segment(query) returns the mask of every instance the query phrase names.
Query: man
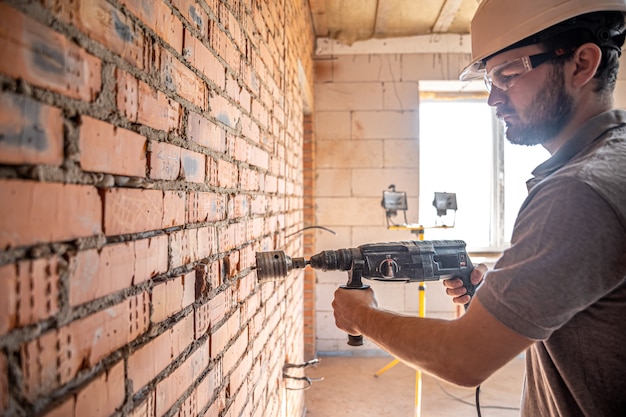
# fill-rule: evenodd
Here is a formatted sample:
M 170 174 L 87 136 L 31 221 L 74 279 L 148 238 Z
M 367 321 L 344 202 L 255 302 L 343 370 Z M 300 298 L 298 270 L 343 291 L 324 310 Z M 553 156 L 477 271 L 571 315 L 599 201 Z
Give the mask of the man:
M 521 416 L 626 416 L 626 112 L 613 109 L 613 92 L 624 35 L 625 0 L 483 0 L 472 22 L 472 62 L 460 78 L 484 77 L 490 92 L 488 102 L 507 126 L 507 138 L 514 143 L 528 145 L 542 144 L 552 156 L 533 171 L 534 178 L 529 181 L 529 194 L 520 210 L 509 249 L 505 251 L 491 272 L 481 265 L 471 275 L 475 284 L 485 277 L 465 315 L 453 321 L 403 316 L 379 309 L 372 291 L 336 291 L 333 305 L 337 327 L 352 335 L 362 334 L 404 362 L 456 384 L 475 387 L 520 353 L 526 352 L 526 373 Z M 444 282 L 455 302 L 466 303 L 469 299 L 459 279 Z

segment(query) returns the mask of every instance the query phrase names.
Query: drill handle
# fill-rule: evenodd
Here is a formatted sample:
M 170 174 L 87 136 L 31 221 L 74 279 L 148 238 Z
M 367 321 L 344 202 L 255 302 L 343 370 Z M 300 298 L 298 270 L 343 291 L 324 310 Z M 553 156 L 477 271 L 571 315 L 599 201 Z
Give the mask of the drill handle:
M 370 287 L 370 286 L 362 283 L 362 272 L 365 264 L 363 260 L 353 260 L 351 269 L 348 272 L 348 281 L 346 285 L 342 285 L 340 288 L 344 289 L 359 290 L 366 289 Z M 363 335 L 348 335 L 348 345 L 353 346 L 361 346 L 364 344 Z
M 457 276 L 461 279 L 466 290 L 466 294 L 470 296 L 470 301 L 464 305 L 465 310 L 467 310 L 477 288 L 477 285 L 472 284 L 471 279 L 471 275 L 474 269 L 472 268 L 465 271 Z

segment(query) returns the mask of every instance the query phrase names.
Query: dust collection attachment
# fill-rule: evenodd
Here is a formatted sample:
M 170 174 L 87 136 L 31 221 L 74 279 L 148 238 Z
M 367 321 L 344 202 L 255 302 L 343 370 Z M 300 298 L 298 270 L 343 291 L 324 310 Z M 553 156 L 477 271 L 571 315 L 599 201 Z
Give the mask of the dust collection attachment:
M 433 241 L 409 241 L 365 244 L 355 248 L 322 251 L 307 260 L 303 257 L 293 258 L 280 251 L 256 252 L 256 272 L 259 281 L 283 280 L 293 269 L 304 269 L 308 264 L 311 268 L 323 271 L 339 270 L 348 272 L 348 282 L 341 288 L 350 289 L 365 289 L 370 287 L 362 283 L 362 278 L 388 282 L 415 282 L 434 281 L 444 278 L 461 278 L 469 296 L 473 296 L 476 287 L 471 284 L 470 277 L 473 267 L 466 250 L 466 242 L 459 240 L 435 240 Z M 363 344 L 362 336 L 350 336 L 348 344 L 358 346 Z

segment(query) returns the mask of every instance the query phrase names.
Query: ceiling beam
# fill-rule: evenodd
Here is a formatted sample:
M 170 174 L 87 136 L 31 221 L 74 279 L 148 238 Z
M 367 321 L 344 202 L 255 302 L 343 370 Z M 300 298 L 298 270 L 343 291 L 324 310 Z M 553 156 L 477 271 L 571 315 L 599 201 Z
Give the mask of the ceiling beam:
M 432 31 L 434 33 L 443 33 L 447 32 L 458 12 L 461 6 L 462 0 L 445 0 L 438 17 L 433 26 Z
M 470 35 L 450 34 L 432 34 L 428 35 L 379 39 L 372 39 L 354 42 L 352 45 L 347 45 L 330 38 L 317 38 L 316 43 L 315 55 L 320 56 L 376 54 L 399 54 L 422 53 L 471 53 Z

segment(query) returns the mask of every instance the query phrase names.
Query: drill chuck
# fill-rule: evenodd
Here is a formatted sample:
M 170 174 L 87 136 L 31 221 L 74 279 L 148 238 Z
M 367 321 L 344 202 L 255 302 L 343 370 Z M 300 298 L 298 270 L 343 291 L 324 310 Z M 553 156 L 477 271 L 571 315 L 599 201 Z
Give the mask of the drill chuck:
M 311 268 L 326 271 L 339 270 L 346 271 L 351 269 L 353 260 L 362 258 L 361 253 L 361 251 L 355 248 L 350 249 L 326 250 L 312 256 L 309 261 Z
M 293 258 L 286 255 L 284 251 L 268 251 L 266 252 L 256 252 L 256 271 L 258 280 L 263 281 L 283 280 L 294 269 L 302 269 L 309 263 L 303 258 Z

